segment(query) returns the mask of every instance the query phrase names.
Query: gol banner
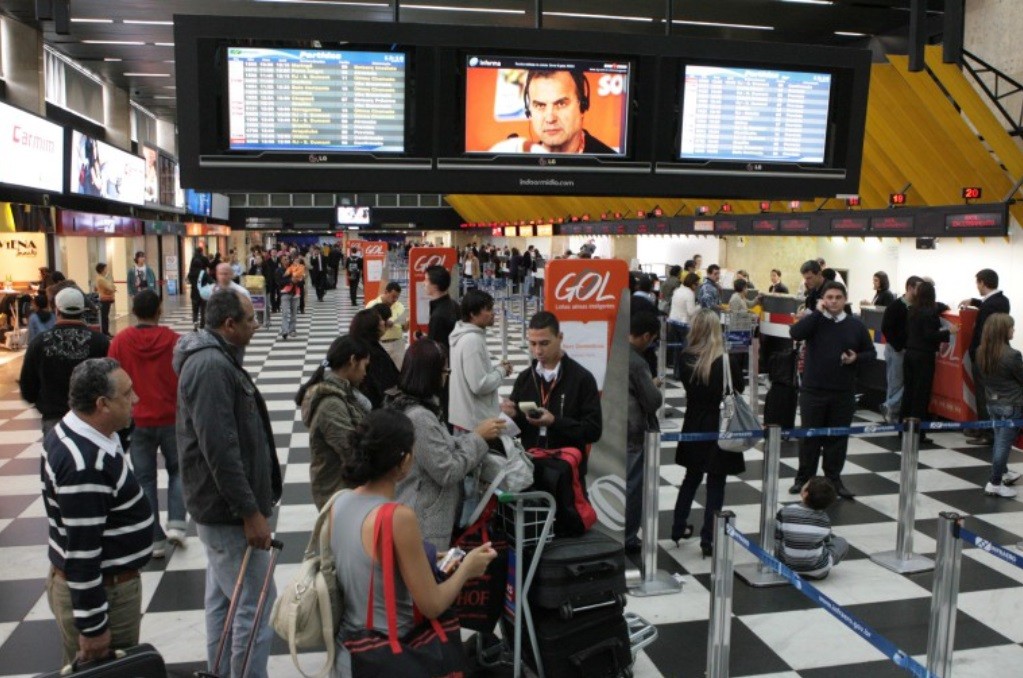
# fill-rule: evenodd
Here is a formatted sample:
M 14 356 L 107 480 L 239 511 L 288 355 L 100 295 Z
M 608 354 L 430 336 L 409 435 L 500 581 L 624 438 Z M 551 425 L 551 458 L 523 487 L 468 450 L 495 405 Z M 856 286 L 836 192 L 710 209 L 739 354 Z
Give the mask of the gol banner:
M 367 303 L 379 296 L 384 279 L 388 247 L 387 242 L 362 242 L 363 270 L 363 276 L 364 298 Z
M 426 270 L 429 266 L 439 265 L 451 271 L 455 268 L 457 261 L 457 254 L 455 248 L 426 247 L 428 248 L 411 248 L 409 255 L 409 277 L 410 341 L 414 341 L 418 332 L 427 333 L 429 324 L 430 310 L 429 304 L 430 300 L 425 288 Z

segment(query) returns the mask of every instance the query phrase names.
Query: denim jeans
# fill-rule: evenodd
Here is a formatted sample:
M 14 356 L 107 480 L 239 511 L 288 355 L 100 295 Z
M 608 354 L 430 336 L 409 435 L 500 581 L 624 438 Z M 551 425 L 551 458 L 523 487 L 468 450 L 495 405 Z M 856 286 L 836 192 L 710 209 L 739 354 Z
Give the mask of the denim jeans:
M 296 330 L 296 314 L 298 301 L 295 294 L 282 294 L 281 297 L 281 330 L 280 334 L 284 336 Z
M 890 418 L 898 420 L 904 391 L 903 361 L 905 352 L 896 350 L 890 345 L 886 344 L 884 352 L 887 389 L 886 388 L 886 398 L 882 405 Z
M 1007 460 L 1013 444 L 1019 431 L 1017 428 L 995 428 L 993 432 L 992 459 L 992 468 L 990 482 L 995 485 L 1001 485 L 1003 475 L 1007 469 Z M 989 416 L 995 420 L 1018 419 L 1023 415 L 1023 407 L 1005 404 L 989 400 L 987 406 Z
M 627 445 L 626 494 L 625 529 L 624 545 L 630 547 L 640 543 L 638 535 L 641 526 L 644 482 L 645 454 L 643 442 L 637 445 Z
M 135 475 L 138 482 L 151 505 L 154 517 L 154 542 L 164 541 L 166 536 L 159 520 L 159 503 L 157 491 L 157 448 L 164 456 L 166 469 L 169 477 L 167 499 L 168 518 L 167 527 L 185 530 L 187 526 L 186 513 L 183 498 L 175 431 L 175 425 L 155 427 L 137 427 L 132 434 L 132 442 L 129 450 Z
M 208 669 L 219 676 L 241 678 L 241 671 L 249 636 L 253 626 L 261 587 L 269 565 L 269 551 L 254 549 L 250 557 L 236 614 L 220 666 L 214 667 L 215 656 L 230 604 L 233 591 L 247 546 L 242 525 L 213 525 L 197 524 L 198 535 L 206 550 L 207 559 L 205 601 Z M 268 678 L 267 665 L 274 633 L 270 623 L 269 609 L 276 599 L 276 589 L 271 581 L 261 622 L 246 678 Z

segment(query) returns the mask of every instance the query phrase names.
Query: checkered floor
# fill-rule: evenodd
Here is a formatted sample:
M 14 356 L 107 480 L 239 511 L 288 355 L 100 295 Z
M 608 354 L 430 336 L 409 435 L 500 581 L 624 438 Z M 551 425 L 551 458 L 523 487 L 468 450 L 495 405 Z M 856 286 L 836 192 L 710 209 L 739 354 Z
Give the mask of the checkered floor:
M 15 383 L 0 383 L 0 563 L 0 676 L 32 675 L 57 668 L 60 642 L 43 591 L 46 570 L 46 520 L 38 490 L 39 417 L 19 399 Z M 921 658 L 926 644 L 931 575 L 900 576 L 871 563 L 866 554 L 895 548 L 899 458 L 896 438 L 853 439 L 845 478 L 858 499 L 840 502 L 830 511 L 836 531 L 852 543 L 851 555 L 821 586 L 823 591 L 909 653 Z M 267 399 L 285 478 L 284 499 L 273 523 L 278 537 L 287 545 L 275 578 L 281 586 L 294 574 L 315 516 L 308 485 L 309 439 L 292 400 L 300 381 L 308 377 L 353 313 L 345 290 L 330 291 L 322 304 L 313 300 L 298 318 L 298 337 L 281 343 L 273 331 L 259 331 L 246 353 L 245 363 Z M 732 634 L 731 673 L 738 676 L 873 676 L 902 675 L 881 655 L 791 588 L 753 589 L 736 582 Z M 637 658 L 637 676 L 704 675 L 711 562 L 701 558 L 696 538 L 678 548 L 668 541 L 672 509 L 684 471 L 673 464 L 674 445 L 663 446 L 661 482 L 660 568 L 685 575 L 683 593 L 656 598 L 630 598 L 628 607 L 659 626 L 660 638 Z M 965 550 L 957 627 L 955 676 L 1018 676 L 1023 662 L 1023 628 L 1017 622 L 1023 607 L 1023 573 L 973 548 Z M 950 509 L 968 514 L 971 529 L 994 542 L 1011 545 L 1023 538 L 1023 502 L 985 497 L 980 490 L 987 477 L 989 449 L 968 446 L 960 434 L 941 433 L 921 453 L 915 551 L 933 555 L 937 512 Z M 203 667 L 205 640 L 203 616 L 204 554 L 192 525 L 187 546 L 151 563 L 143 574 L 144 608 L 142 639 L 159 647 L 176 677 Z M 758 529 L 761 466 L 759 452 L 750 451 L 744 477 L 729 480 L 725 505 L 736 513 L 738 529 L 754 537 Z M 297 676 L 283 643 L 276 640 L 270 667 L 271 676 Z M 187 302 L 179 307 L 170 299 L 165 320 L 181 332 L 192 327 Z M 795 467 L 796 448 L 787 444 L 783 452 L 782 501 Z M 512 327 L 509 357 L 518 371 L 529 362 Z M 668 389 L 669 406 L 684 407 L 684 392 L 671 384 Z M 500 354 L 500 334 L 495 327 L 488 336 L 492 353 Z M 702 518 L 702 489 L 690 520 L 697 525 Z M 1023 472 L 1023 457 L 1014 451 L 1011 466 Z M 316 667 L 322 655 L 305 656 L 307 670 Z M 737 548 L 737 562 L 751 562 L 749 555 Z M 860 421 L 876 421 L 876 415 L 861 411 Z M 501 393 L 511 391 L 510 378 Z

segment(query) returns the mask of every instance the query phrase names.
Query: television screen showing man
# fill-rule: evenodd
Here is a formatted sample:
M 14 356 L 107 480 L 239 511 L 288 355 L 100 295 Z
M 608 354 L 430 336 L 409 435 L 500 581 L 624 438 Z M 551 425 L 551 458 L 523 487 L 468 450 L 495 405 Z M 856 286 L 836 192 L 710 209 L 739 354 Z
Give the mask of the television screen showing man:
M 564 62 L 554 59 L 471 56 L 468 60 L 466 78 L 466 153 L 521 154 L 525 153 L 603 156 L 626 156 L 630 75 L 631 64 L 627 63 L 597 62 Z

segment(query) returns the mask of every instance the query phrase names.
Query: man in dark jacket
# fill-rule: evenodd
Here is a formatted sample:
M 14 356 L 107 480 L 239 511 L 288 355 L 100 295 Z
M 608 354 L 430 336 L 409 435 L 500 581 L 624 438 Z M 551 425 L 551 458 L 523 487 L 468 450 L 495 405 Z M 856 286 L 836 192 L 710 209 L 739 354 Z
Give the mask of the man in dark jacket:
M 561 346 L 563 338 L 558 320 L 552 312 L 540 311 L 531 318 L 527 330 L 529 348 L 535 359 L 517 378 L 509 398 L 501 402 L 502 411 L 514 420 L 521 430 L 521 440 L 525 448 L 539 447 L 549 449 L 568 447 L 580 450 L 584 455 L 579 471 L 581 482 L 585 474 L 588 446 L 602 438 L 602 413 L 600 397 L 594 376 L 583 366 L 564 353 Z M 529 418 L 520 408 L 520 403 L 533 403 L 538 407 Z
M 845 427 L 850 426 L 856 408 L 855 395 L 856 366 L 876 357 L 876 351 L 864 323 L 844 312 L 847 296 L 844 286 L 836 281 L 823 284 L 817 308 L 790 327 L 790 335 L 794 340 L 806 342 L 806 356 L 800 395 L 801 423 L 806 428 Z M 806 481 L 815 476 L 822 453 L 824 474 L 832 483 L 840 497 L 850 499 L 855 495 L 844 486 L 840 476 L 846 459 L 848 435 L 805 438 L 800 446 L 799 467 L 790 494 L 799 494 Z
M 205 311 L 206 301 L 201 298 L 199 291 L 199 279 L 203 271 L 208 271 L 210 267 L 210 261 L 205 255 L 202 246 L 197 246 L 190 262 L 187 278 L 190 285 L 190 297 L 192 309 L 193 329 L 198 330 L 205 322 Z
M 179 377 L 176 429 L 186 507 L 195 520 L 208 557 L 205 596 L 207 652 L 210 671 L 222 675 L 237 675 L 253 625 L 260 589 L 268 568 L 271 533 L 268 520 L 282 493 L 282 479 L 267 407 L 251 377 L 243 368 L 238 357 L 258 327 L 250 299 L 233 291 L 216 291 L 207 302 L 206 329 L 183 337 L 174 350 L 173 366 Z M 253 546 L 234 623 L 232 649 L 218 666 L 212 666 L 234 586 L 247 546 Z M 272 635 L 268 614 L 263 616 L 252 655 L 249 675 L 265 678 Z M 276 596 L 271 584 L 270 598 Z
M 53 328 L 36 336 L 29 345 L 24 358 L 19 380 L 21 395 L 24 400 L 34 405 L 41 415 L 42 432 L 45 437 L 69 410 L 68 397 L 71 375 L 75 367 L 89 358 L 106 357 L 110 343 L 109 338 L 87 326 L 83 318 L 86 306 L 85 297 L 79 289 L 67 286 L 55 295 L 54 303 L 58 321 Z
M 969 351 L 973 368 L 974 392 L 977 409 L 977 420 L 988 420 L 987 401 L 980 371 L 977 364 L 976 353 L 981 341 L 984 323 L 992 313 L 1010 313 L 1010 303 L 1007 297 L 998 289 L 999 279 L 998 273 L 991 269 L 982 269 L 976 273 L 976 281 L 979 297 L 963 300 L 959 307 L 973 307 L 978 309 Z M 971 444 L 990 445 L 993 440 L 992 430 L 970 430 L 965 433 Z
M 353 247 L 349 256 L 345 262 L 345 268 L 351 303 L 354 307 L 357 303 L 358 286 L 362 276 L 363 257 L 358 249 Z
M 905 294 L 886 307 L 882 319 L 881 329 L 885 340 L 886 398 L 879 408 L 887 423 L 892 423 L 899 421 L 904 388 L 903 366 L 907 335 L 906 328 L 908 309 L 912 304 L 916 288 L 923 279 L 917 276 L 910 276 L 906 282 Z
M 629 359 L 628 410 L 626 447 L 627 455 L 626 492 L 625 549 L 629 552 L 639 552 L 641 544 L 638 535 L 642 515 L 645 439 L 647 431 L 658 430 L 657 411 L 663 400 L 658 383 L 651 376 L 644 353 L 659 335 L 660 323 L 656 315 L 648 311 L 631 316 L 629 339 L 630 346 Z
M 322 302 L 325 294 L 327 278 L 327 261 L 323 256 L 321 250 L 318 246 L 313 246 L 310 252 L 308 260 L 308 270 L 314 286 L 316 295 L 318 301 Z
M 450 335 L 461 316 L 460 305 L 450 297 L 449 292 L 451 277 L 449 271 L 440 265 L 429 267 L 426 271 L 426 290 L 430 300 L 430 314 L 428 330 L 428 337 L 442 345 L 447 353 L 449 351 L 449 339 Z

